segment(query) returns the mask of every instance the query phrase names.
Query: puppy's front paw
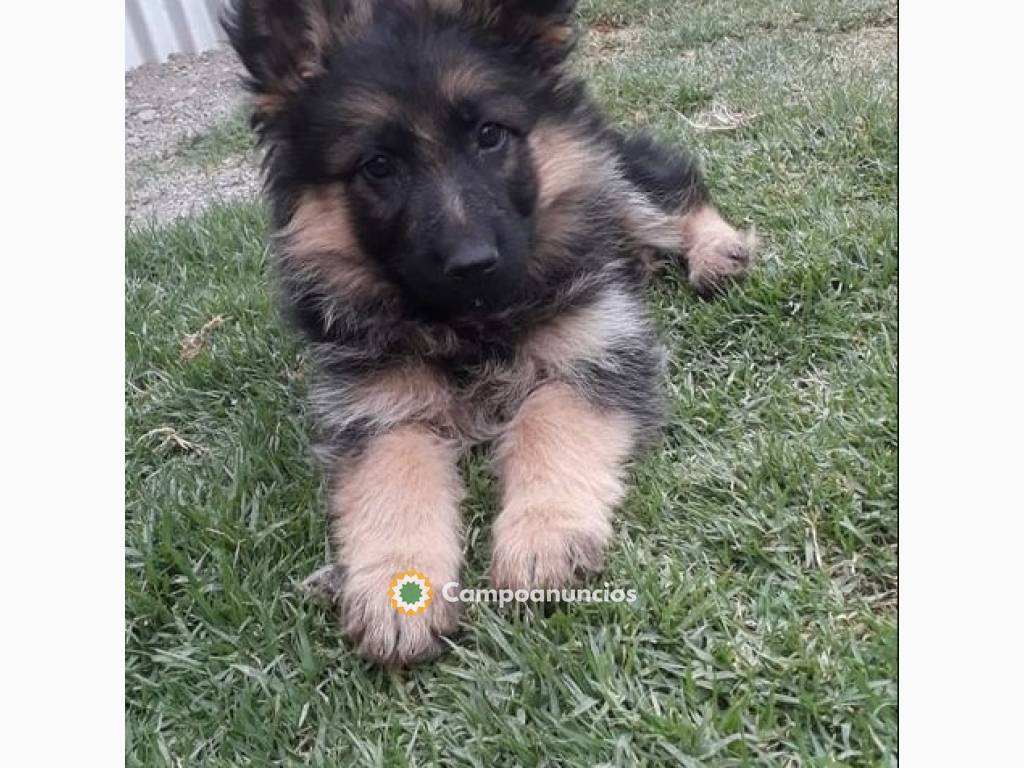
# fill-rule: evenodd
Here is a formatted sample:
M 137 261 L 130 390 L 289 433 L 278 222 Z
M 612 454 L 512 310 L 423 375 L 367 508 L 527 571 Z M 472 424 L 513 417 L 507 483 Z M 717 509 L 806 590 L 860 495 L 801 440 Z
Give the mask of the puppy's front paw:
M 544 588 L 558 589 L 581 582 L 589 576 L 603 571 L 604 552 L 610 534 L 603 525 L 588 528 L 582 525 L 544 525 L 541 521 L 549 517 L 544 515 L 528 515 L 520 518 L 508 525 L 496 526 L 490 574 L 491 585 L 496 589 L 528 590 Z
M 343 630 L 353 642 L 361 656 L 372 662 L 389 667 L 401 667 L 432 659 L 444 651 L 447 647 L 442 638 L 455 632 L 459 616 L 459 604 L 445 600 L 442 594 L 443 585 L 457 580 L 457 571 L 453 573 L 442 567 L 427 568 L 416 573 L 426 577 L 430 584 L 429 603 L 420 610 L 417 605 L 427 598 L 420 585 L 410 586 L 403 594 L 404 603 L 395 603 L 391 591 L 396 578 L 415 569 L 389 565 L 361 565 L 347 569 L 336 595 Z
M 750 272 L 757 241 L 755 233 L 738 231 L 723 220 L 715 209 L 708 206 L 683 216 L 683 239 L 689 279 L 692 287 L 701 295 L 706 297 L 719 293 L 732 283 L 743 280 Z

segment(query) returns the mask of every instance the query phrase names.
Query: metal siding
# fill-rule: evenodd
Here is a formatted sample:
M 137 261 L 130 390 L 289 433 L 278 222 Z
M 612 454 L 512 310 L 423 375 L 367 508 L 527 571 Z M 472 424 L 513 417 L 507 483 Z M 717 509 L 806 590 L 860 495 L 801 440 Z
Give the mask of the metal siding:
M 169 55 L 177 53 L 196 53 L 211 49 L 224 39 L 219 20 L 219 15 L 225 0 L 125 0 L 125 68 L 129 69 L 145 63 L 165 61 Z

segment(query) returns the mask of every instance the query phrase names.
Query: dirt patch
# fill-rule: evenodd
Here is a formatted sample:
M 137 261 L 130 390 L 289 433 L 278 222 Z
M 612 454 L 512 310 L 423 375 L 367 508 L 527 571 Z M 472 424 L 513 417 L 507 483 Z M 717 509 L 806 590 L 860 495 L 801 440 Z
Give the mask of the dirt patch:
M 179 156 L 169 155 L 154 162 L 128 167 L 126 178 L 126 217 L 133 222 L 146 222 L 167 223 L 179 217 L 193 215 L 215 203 L 241 199 L 252 199 L 258 194 L 260 185 L 257 154 L 252 152 L 244 156 L 227 158 L 215 165 L 198 165 Z
M 635 51 L 644 31 L 639 27 L 617 26 L 605 23 L 592 26 L 584 35 L 581 46 L 581 52 L 584 57 L 602 63 L 610 63 L 631 51 Z
M 129 71 L 125 77 L 126 108 L 125 112 L 126 154 L 129 163 L 153 158 L 168 150 L 188 137 L 199 133 L 229 117 L 243 101 L 244 95 L 240 85 L 241 69 L 233 52 L 226 48 L 218 48 L 198 55 L 174 55 L 164 64 L 147 64 Z
M 197 55 L 173 56 L 164 64 L 146 64 L 125 74 L 126 189 L 126 215 L 129 221 L 166 223 L 178 217 L 195 213 L 218 201 L 253 197 L 259 189 L 258 152 L 251 150 L 225 158 L 213 165 L 198 165 L 182 155 L 180 148 L 188 140 L 232 119 L 244 105 L 245 96 L 241 86 L 241 68 L 233 52 L 222 47 Z

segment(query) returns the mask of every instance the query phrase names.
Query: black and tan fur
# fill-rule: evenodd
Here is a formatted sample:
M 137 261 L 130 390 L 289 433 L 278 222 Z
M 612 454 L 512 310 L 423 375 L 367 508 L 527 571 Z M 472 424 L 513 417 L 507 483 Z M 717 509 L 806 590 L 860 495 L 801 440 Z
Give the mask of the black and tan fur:
M 694 161 L 645 137 L 626 137 L 610 127 L 566 63 L 575 37 L 572 0 L 238 0 L 226 20 L 230 37 L 249 73 L 256 128 L 266 150 L 265 172 L 276 262 L 286 308 L 307 337 L 317 373 L 311 397 L 331 486 L 329 506 L 343 626 L 365 657 L 384 663 L 408 663 L 435 655 L 458 621 L 452 605 L 437 599 L 421 617 L 400 617 L 389 605 L 385 587 L 396 573 L 415 567 L 439 586 L 459 579 L 462 552 L 457 457 L 468 445 L 491 443 L 503 493 L 493 532 L 491 580 L 503 588 L 559 587 L 600 569 L 628 460 L 656 436 L 661 423 L 663 352 L 644 308 L 643 285 L 648 264 L 669 255 L 687 266 L 692 286 L 708 295 L 747 273 L 751 244 L 716 213 Z

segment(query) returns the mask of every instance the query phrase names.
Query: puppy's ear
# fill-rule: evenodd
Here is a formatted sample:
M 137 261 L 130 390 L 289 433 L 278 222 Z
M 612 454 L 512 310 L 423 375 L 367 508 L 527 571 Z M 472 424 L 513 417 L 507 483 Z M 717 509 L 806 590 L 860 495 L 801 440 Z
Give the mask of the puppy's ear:
M 332 14 L 337 13 L 331 0 L 234 0 L 225 9 L 221 21 L 231 43 L 249 74 L 246 85 L 255 95 L 255 118 L 257 122 L 267 119 L 281 110 L 289 98 L 302 89 L 307 81 L 323 72 L 323 57 L 331 42 L 334 26 Z
M 571 52 L 576 42 L 575 9 L 578 0 L 491 0 L 494 6 L 492 18 L 494 24 L 501 32 L 527 47 L 535 62 L 543 68 L 555 66 L 563 62 Z

